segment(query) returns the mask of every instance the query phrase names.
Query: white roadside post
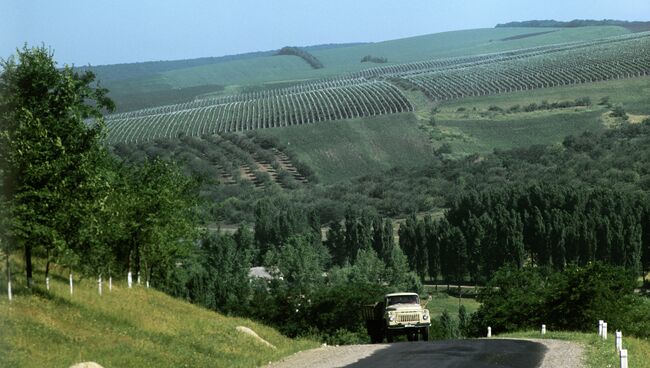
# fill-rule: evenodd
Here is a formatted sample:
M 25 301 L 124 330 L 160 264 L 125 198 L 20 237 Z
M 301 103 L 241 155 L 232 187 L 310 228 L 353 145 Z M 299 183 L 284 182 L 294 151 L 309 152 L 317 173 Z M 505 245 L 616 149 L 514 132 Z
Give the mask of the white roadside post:
M 132 274 L 130 270 L 127 275 L 127 280 L 128 288 L 132 288 L 132 284 L 133 280 L 132 279 Z
M 72 273 L 69 274 L 69 279 L 70 293 L 72 296 L 73 292 L 73 278 Z
M 603 322 L 602 339 L 605 340 L 607 339 L 607 322 Z
M 112 276 L 109 276 L 109 292 L 113 291 L 112 290 Z
M 137 284 L 140 285 L 141 283 L 141 279 L 139 271 L 137 274 Z
M 47 276 L 45 280 L 46 284 L 46 290 L 48 290 L 49 292 L 50 288 L 50 284 L 49 275 L 48 278 Z
M 620 350 L 620 368 L 628 368 L 628 353 L 627 349 L 624 349 Z
M 541 334 L 544 335 L 546 334 L 546 325 L 544 324 L 542 324 L 541 330 Z
M 621 351 L 622 349 L 622 333 L 621 331 L 617 331 L 615 332 L 616 336 L 616 343 L 615 341 L 617 351 Z
M 604 321 L 603 320 L 599 320 L 598 323 L 598 336 L 602 336 L 603 325 Z
M 8 282 L 8 290 L 7 288 L 8 294 L 8 299 L 10 303 L 12 300 L 12 290 L 11 279 L 9 279 Z
M 487 336 L 488 338 L 492 336 L 492 332 L 491 327 L 488 327 L 487 334 Z
M 102 294 L 102 280 L 101 276 L 99 276 L 98 281 L 98 292 L 101 297 Z
M 147 290 L 150 286 L 149 280 L 147 278 L 146 285 Z

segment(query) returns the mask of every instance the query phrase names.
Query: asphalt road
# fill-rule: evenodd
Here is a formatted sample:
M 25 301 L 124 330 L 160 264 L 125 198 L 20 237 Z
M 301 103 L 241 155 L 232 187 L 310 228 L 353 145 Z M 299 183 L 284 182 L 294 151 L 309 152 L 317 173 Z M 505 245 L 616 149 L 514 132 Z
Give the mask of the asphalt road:
M 482 339 L 480 340 L 453 340 L 434 342 L 415 342 L 395 343 L 383 349 L 377 350 L 370 355 L 346 367 L 353 368 L 397 368 L 401 367 L 414 368 L 434 367 L 439 368 L 456 368 L 460 367 L 483 368 L 532 368 L 539 367 L 547 350 L 545 346 L 536 342 L 517 340 L 494 340 Z

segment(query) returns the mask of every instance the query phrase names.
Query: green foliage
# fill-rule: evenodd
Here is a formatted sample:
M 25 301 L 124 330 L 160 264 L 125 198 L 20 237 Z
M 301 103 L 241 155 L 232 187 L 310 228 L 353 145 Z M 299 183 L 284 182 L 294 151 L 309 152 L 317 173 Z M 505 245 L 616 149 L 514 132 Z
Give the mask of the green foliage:
M 286 55 L 297 56 L 301 58 L 306 62 L 314 69 L 320 69 L 324 67 L 323 63 L 310 53 L 302 49 L 295 47 L 284 47 L 278 51 L 275 55 Z
M 544 269 L 528 267 L 520 269 L 510 267 L 499 270 L 479 295 L 478 299 L 482 304 L 472 321 L 474 335 L 481 335 L 487 326 L 491 326 L 495 333 L 525 329 L 537 328 L 542 324 L 546 324 L 548 329 L 588 331 L 593 330 L 595 322 L 600 319 L 607 320 L 613 329 L 633 331 L 643 337 L 648 334 L 634 327 L 635 321 L 631 316 L 641 311 L 632 307 L 641 301 L 634 293 L 635 276 L 619 267 L 614 267 L 595 262 L 582 267 L 572 266 L 561 272 L 555 272 Z
M 457 321 L 453 319 L 447 310 L 444 310 L 439 319 L 440 327 L 442 334 L 442 339 L 456 339 L 460 337 L 459 327 Z
M 43 251 L 48 259 L 54 259 L 70 267 L 79 266 L 81 253 L 94 253 L 86 261 L 95 261 L 102 256 L 97 254 L 92 231 L 98 229 L 96 213 L 101 209 L 102 194 L 108 189 L 100 173 L 105 153 L 99 143 L 103 133 L 102 109 L 112 110 L 115 106 L 106 96 L 106 90 L 93 85 L 94 75 L 90 71 L 79 75 L 69 67 L 57 68 L 51 52 L 44 47 L 29 48 L 25 45 L 16 55 L 3 62 L 0 79 L 0 169 L 2 173 L 3 205 L 8 207 L 9 222 L 2 242 L 9 249 L 23 248 L 26 261 L 25 267 L 30 286 L 32 277 L 32 252 Z M 87 118 L 93 118 L 92 123 L 86 124 Z
M 621 104 L 615 104 L 610 115 L 613 117 L 620 118 L 624 120 L 628 120 L 629 118 Z

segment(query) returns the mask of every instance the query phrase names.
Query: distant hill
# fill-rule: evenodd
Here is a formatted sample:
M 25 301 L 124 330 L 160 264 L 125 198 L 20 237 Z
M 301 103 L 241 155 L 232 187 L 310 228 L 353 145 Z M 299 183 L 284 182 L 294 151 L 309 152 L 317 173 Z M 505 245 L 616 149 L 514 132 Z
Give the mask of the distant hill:
M 617 26 L 561 28 L 491 28 L 446 32 L 372 43 L 327 45 L 300 47 L 319 59 L 327 68 L 313 69 L 301 59 L 291 56 L 274 56 L 264 53 L 240 55 L 229 60 L 225 58 L 209 58 L 184 61 L 154 62 L 93 67 L 103 85 L 111 91 L 110 95 L 116 102 L 120 112 L 129 111 L 166 104 L 191 101 L 201 95 L 223 96 L 240 92 L 290 86 L 307 81 L 361 71 L 373 66 L 358 61 L 368 55 L 389 60 L 384 66 L 438 58 L 455 57 L 498 52 L 570 42 L 593 40 L 630 33 L 628 29 Z M 188 66 L 183 67 L 183 62 L 187 62 Z
M 634 32 L 641 32 L 650 30 L 650 21 L 645 22 L 639 21 L 626 21 L 606 19 L 602 20 L 586 20 L 576 19 L 568 22 L 563 21 L 549 20 L 535 20 L 515 22 L 511 22 L 502 24 L 498 24 L 495 28 L 516 28 L 527 27 L 544 28 L 548 27 L 555 28 L 571 28 L 580 27 L 603 26 L 617 26 L 626 28 Z
M 240 60 L 246 60 L 255 58 L 275 55 L 278 50 L 270 50 L 268 51 L 262 51 L 216 57 L 205 57 L 192 59 L 152 61 L 106 65 L 88 66 L 81 66 L 76 68 L 79 70 L 93 70 L 101 81 L 106 82 L 148 77 L 156 74 L 174 70 L 230 62 Z M 365 43 L 345 43 L 343 44 L 326 44 L 303 47 L 301 49 L 308 52 L 363 45 Z

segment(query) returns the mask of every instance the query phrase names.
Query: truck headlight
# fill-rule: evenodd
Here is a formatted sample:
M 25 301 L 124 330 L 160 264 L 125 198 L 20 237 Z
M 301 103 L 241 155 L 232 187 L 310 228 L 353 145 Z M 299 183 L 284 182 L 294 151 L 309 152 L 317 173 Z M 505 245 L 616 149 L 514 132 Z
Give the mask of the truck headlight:
M 389 315 L 388 317 L 390 322 L 396 321 L 395 320 L 395 316 L 393 315 Z
M 423 318 L 423 320 L 427 321 L 429 319 L 429 315 L 428 314 L 424 314 L 422 318 Z

